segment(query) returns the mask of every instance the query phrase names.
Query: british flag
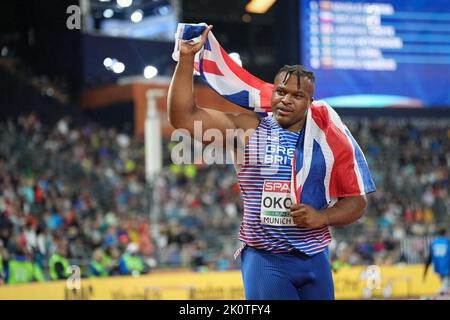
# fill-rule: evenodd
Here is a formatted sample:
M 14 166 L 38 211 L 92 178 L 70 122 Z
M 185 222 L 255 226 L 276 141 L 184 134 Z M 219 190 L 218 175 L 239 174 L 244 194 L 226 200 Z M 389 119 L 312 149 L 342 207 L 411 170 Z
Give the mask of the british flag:
M 342 121 L 336 111 L 323 100 L 313 101 L 307 113 L 303 152 L 299 152 L 298 147 L 294 155 L 291 178 L 291 198 L 299 203 L 311 202 L 331 204 L 340 197 L 347 197 L 368 194 L 376 190 L 366 159 L 361 149 L 347 127 Z M 316 178 L 320 175 L 323 185 L 311 185 L 311 181 L 315 180 L 310 178 L 311 170 Z
M 226 99 L 240 106 L 253 111 L 262 116 L 267 115 L 271 110 L 270 101 L 272 92 L 273 84 L 268 83 L 252 75 L 243 68 L 228 55 L 226 51 L 222 48 L 212 32 L 209 32 L 204 48 L 196 55 L 194 65 L 195 70 L 211 88 Z M 173 58 L 177 61 L 178 40 L 188 40 L 193 42 L 197 42 L 201 39 L 201 34 L 208 25 L 204 23 L 198 24 L 183 24 L 179 23 L 177 31 Z
M 307 114 L 303 152 L 297 148 L 293 160 L 291 180 L 291 197 L 294 203 L 311 202 L 314 198 L 321 197 L 329 204 L 339 197 L 361 195 L 375 191 L 375 185 L 373 181 L 364 155 L 353 136 L 335 111 L 324 101 L 314 101 Z M 262 117 L 271 112 L 271 99 L 273 84 L 265 82 L 249 73 L 230 57 L 220 45 L 213 33 L 209 32 L 204 48 L 196 55 L 194 65 L 195 72 L 201 76 L 205 83 L 224 98 L 237 105 L 255 112 Z M 176 35 L 175 47 L 173 56 L 174 60 L 178 60 L 178 40 L 182 40 L 196 42 L 200 41 L 201 35 L 207 24 L 179 24 Z M 308 186 L 312 166 L 314 170 L 314 175 L 322 175 L 324 183 L 319 187 L 312 187 Z M 302 195 L 302 190 L 315 190 L 307 193 Z

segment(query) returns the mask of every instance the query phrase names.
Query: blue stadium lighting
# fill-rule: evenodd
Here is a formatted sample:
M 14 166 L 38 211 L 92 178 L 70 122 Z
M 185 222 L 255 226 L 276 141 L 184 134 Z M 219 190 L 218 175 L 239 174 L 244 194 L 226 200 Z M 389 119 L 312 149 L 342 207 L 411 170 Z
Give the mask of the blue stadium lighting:
M 124 63 L 120 62 L 116 62 L 112 67 L 113 72 L 117 74 L 123 73 L 125 69 L 125 67 Z
M 158 69 L 156 67 L 149 65 L 144 70 L 144 76 L 146 79 L 150 79 L 154 77 L 158 74 Z
M 158 7 L 158 11 L 160 15 L 168 15 L 171 11 L 171 7 L 167 5 L 163 6 L 162 5 L 159 9 Z
M 119 6 L 123 8 L 126 8 L 131 6 L 133 4 L 133 0 L 117 0 L 118 7 Z
M 114 64 L 114 60 L 109 57 L 108 57 L 104 59 L 103 64 L 106 67 L 104 68 L 110 69 Z
M 131 16 L 131 21 L 135 23 L 138 23 L 142 21 L 143 17 L 143 11 L 141 10 L 137 10 L 133 12 Z
M 103 16 L 108 19 L 108 18 L 112 18 L 114 14 L 114 11 L 113 10 L 108 8 L 109 9 L 107 9 L 103 12 Z

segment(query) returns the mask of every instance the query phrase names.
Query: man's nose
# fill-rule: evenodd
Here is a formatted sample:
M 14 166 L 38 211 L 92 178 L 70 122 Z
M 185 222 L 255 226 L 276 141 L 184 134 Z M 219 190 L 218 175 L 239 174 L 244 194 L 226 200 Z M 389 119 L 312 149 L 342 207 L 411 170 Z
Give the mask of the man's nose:
M 285 94 L 282 99 L 283 100 L 281 100 L 283 104 L 287 105 L 292 103 L 291 96 L 290 94 Z

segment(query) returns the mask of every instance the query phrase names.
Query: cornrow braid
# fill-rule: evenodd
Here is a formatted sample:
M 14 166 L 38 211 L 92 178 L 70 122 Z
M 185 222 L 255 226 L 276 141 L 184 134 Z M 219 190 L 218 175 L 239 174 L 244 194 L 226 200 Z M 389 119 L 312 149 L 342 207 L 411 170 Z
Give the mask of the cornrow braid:
M 285 72 L 285 74 L 284 78 L 282 82 L 285 83 L 293 73 L 297 78 L 297 88 L 300 88 L 300 79 L 301 77 L 305 77 L 314 83 L 315 83 L 315 78 L 314 73 L 309 71 L 302 66 L 300 65 L 285 65 L 278 71 L 277 75 L 283 72 Z

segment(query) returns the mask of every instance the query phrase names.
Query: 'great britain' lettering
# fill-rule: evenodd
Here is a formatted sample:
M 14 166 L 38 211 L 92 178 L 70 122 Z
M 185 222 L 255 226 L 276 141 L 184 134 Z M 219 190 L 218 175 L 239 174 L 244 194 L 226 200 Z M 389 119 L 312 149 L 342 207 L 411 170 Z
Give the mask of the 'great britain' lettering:
M 265 152 L 264 162 L 268 164 L 285 165 L 289 165 L 295 151 L 295 148 L 287 148 L 283 146 L 271 144 L 267 144 Z

